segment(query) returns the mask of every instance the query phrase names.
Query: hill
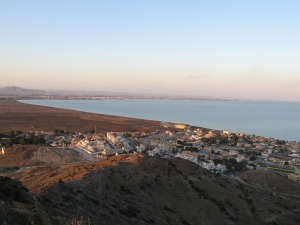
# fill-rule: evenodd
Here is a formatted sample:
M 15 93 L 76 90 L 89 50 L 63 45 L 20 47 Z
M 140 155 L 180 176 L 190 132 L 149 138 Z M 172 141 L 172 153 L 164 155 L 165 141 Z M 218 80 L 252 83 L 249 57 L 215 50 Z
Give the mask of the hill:
M 5 87 L 0 87 L 0 96 L 29 96 L 42 95 L 46 95 L 47 93 L 46 91 L 34 89 L 28 89 L 15 86 L 7 86 Z
M 0 166 L 5 167 L 18 167 L 22 166 L 43 165 L 49 164 L 51 165 L 55 164 L 56 165 L 76 163 L 88 162 L 83 154 L 77 151 L 67 149 L 63 148 L 53 148 L 44 146 L 28 145 L 14 145 L 14 146 L 6 148 L 6 155 L 0 155 Z
M 0 203 L 1 207 L 0 214 L 0 224 L 10 224 L 15 225 L 22 224 L 26 225 L 33 224 L 48 224 L 44 221 L 47 221 L 43 215 L 42 217 L 42 212 L 38 206 L 37 206 L 32 194 L 31 195 L 28 191 L 20 182 L 12 180 L 7 177 L 0 177 Z
M 289 195 L 276 195 L 267 190 L 258 189 L 242 183 L 237 180 L 216 175 L 188 161 L 176 158 L 168 159 L 162 159 L 136 154 L 117 156 L 94 163 L 68 165 L 59 167 L 55 166 L 35 167 L 24 169 L 10 176 L 19 180 L 30 191 L 30 199 L 36 199 L 31 204 L 33 208 L 37 206 L 43 220 L 32 224 L 72 224 L 71 221 L 75 219 L 85 221 L 91 224 L 119 225 L 126 224 L 173 224 L 249 224 L 299 224 L 299 196 Z

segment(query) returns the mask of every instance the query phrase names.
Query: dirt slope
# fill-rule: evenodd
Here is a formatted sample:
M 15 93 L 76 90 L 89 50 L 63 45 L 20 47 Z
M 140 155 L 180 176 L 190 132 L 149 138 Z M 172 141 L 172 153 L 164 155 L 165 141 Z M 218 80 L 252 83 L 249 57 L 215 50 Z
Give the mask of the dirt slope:
M 0 167 L 10 167 L 17 166 L 15 167 L 26 166 L 51 165 L 55 165 L 89 162 L 83 157 L 82 153 L 76 152 L 78 151 L 62 148 L 57 148 L 44 146 L 30 145 L 14 145 L 14 146 L 6 148 L 6 154 L 4 155 L 0 154 Z

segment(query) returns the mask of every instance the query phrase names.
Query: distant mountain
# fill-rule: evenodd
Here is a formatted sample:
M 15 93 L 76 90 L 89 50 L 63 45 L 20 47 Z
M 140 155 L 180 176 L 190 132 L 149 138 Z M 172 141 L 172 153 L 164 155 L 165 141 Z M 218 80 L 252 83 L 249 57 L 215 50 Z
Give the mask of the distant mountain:
M 19 99 L 42 99 L 46 98 L 57 99 L 83 99 L 81 98 L 87 99 L 91 98 L 95 99 L 94 97 L 114 98 L 119 99 L 119 98 L 126 99 L 161 99 L 184 100 L 211 100 L 232 101 L 247 100 L 245 99 L 232 98 L 222 97 L 197 96 L 189 95 L 180 95 L 164 94 L 142 93 L 119 92 L 109 91 L 97 91 L 89 90 L 91 91 L 83 90 L 54 90 L 48 89 L 44 90 L 36 89 L 30 89 L 14 86 L 7 86 L 5 87 L 0 87 L 0 96 L 19 97 Z
M 0 87 L 0 95 L 9 96 L 25 96 L 40 95 L 44 95 L 49 94 L 46 91 L 34 89 L 27 89 L 15 86 L 8 86 L 4 87 Z

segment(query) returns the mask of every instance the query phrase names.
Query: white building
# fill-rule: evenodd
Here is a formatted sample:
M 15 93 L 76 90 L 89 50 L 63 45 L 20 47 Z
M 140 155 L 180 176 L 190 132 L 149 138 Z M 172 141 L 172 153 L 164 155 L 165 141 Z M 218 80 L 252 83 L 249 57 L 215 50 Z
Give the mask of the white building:
M 148 155 L 153 157 L 157 155 L 161 154 L 162 150 L 161 152 L 161 149 L 155 147 L 155 149 L 151 150 L 149 150 L 147 151 Z
M 204 168 L 211 171 L 217 171 L 224 172 L 226 170 L 226 166 L 222 164 L 219 164 L 215 165 L 213 161 L 210 160 L 206 162 L 200 162 L 199 165 Z
M 143 153 L 146 149 L 145 145 L 141 144 L 139 145 L 141 146 L 137 146 L 137 152 L 139 153 Z
M 226 135 L 230 135 L 231 133 L 231 131 L 227 130 L 223 130 L 223 134 Z
M 116 138 L 112 132 L 107 132 L 107 134 L 106 135 L 108 140 L 114 144 L 119 140 Z
M 197 153 L 193 153 L 189 151 L 184 151 L 181 153 L 177 153 L 175 157 L 182 158 L 190 161 L 194 163 L 198 163 L 197 158 L 198 160 L 198 155 Z

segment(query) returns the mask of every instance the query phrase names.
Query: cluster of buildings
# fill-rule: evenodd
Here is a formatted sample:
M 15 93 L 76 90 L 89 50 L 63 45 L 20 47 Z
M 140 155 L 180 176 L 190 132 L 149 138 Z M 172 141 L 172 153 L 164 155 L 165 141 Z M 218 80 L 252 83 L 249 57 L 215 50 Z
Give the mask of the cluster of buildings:
M 189 126 L 182 124 L 162 123 L 164 128 L 158 131 L 146 133 L 141 131 L 133 132 L 112 132 L 92 134 L 72 133 L 65 133 L 61 134 L 45 132 L 37 135 L 44 135 L 47 145 L 54 147 L 64 147 L 89 154 L 94 160 L 120 154 L 137 153 L 143 153 L 155 157 L 161 157 L 165 158 L 174 157 L 182 158 L 190 161 L 213 172 L 222 173 L 238 171 L 245 169 L 254 169 L 272 171 L 286 176 L 290 179 L 300 181 L 300 143 L 296 142 L 284 141 L 272 138 L 265 138 L 260 136 L 248 135 L 241 133 L 232 133 L 226 130 L 222 131 Z

